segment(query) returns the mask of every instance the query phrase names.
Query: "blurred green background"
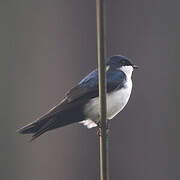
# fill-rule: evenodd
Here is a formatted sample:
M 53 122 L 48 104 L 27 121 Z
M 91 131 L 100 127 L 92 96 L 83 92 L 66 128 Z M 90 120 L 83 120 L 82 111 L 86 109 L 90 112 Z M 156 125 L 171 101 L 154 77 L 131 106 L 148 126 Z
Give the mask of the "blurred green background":
M 1 122 L 0 129 L 0 179 L 27 180 L 37 179 L 42 180 L 66 180 L 83 179 L 90 180 L 99 178 L 99 140 L 94 129 L 88 130 L 83 126 L 76 124 L 52 131 L 42 136 L 36 141 L 32 143 L 27 142 L 29 138 L 15 133 L 18 128 L 34 120 L 51 108 L 63 98 L 63 94 L 97 66 L 96 33 L 96 1 L 82 0 L 71 1 L 67 0 L 0 0 L 0 106 L 1 110 L 0 117 Z M 179 51 L 180 43 L 179 39 L 180 25 L 179 0 L 160 0 L 154 1 L 134 0 L 106 0 L 108 51 L 108 56 L 115 54 L 123 54 L 133 59 L 136 64 L 140 66 L 140 70 L 133 73 L 134 86 L 131 98 L 127 106 L 112 122 L 110 136 L 110 179 L 133 180 L 180 180 L 180 160 L 179 156 L 180 144 L 179 140 L 180 134 L 178 126 L 179 116 L 179 94 L 180 90 L 179 79 L 180 75 L 179 66 Z

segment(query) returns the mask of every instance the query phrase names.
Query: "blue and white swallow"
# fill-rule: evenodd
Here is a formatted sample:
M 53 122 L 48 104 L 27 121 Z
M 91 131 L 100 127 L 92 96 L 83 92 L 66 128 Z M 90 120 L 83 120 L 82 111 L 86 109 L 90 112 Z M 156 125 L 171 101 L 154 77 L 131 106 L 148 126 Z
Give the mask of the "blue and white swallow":
M 74 87 L 69 91 L 65 95 L 62 101 L 53 108 L 46 113 L 35 121 L 25 126 L 18 130 L 22 134 L 32 134 L 32 141 L 38 137 L 47 131 L 51 130 L 74 123 L 80 122 L 88 128 L 92 128 L 97 126 L 99 121 L 99 101 L 98 78 L 98 71 L 99 70 L 95 69 L 83 79 Z M 114 55 L 109 58 L 106 64 L 107 91 L 107 117 L 109 121 L 114 117 L 124 108 L 128 101 L 130 97 L 132 89 L 132 73 L 134 69 L 138 68 L 131 60 L 124 56 L 118 55 Z

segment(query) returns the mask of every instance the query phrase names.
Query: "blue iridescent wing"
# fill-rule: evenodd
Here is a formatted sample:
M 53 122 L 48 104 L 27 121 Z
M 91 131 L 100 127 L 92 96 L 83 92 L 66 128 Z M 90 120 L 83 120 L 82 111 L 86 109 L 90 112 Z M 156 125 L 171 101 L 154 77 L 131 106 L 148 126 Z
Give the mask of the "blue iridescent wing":
M 71 101 L 76 100 L 80 98 L 80 99 L 84 98 L 88 100 L 88 99 L 92 98 L 97 97 L 99 93 L 98 86 L 98 73 L 97 69 L 96 69 L 79 82 L 78 85 L 71 89 L 66 95 L 70 102 Z M 124 82 L 126 79 L 126 78 L 125 74 L 121 71 L 107 71 L 106 75 L 107 79 L 107 93 L 111 93 L 109 92 L 116 90 L 114 89 L 119 89 L 123 87 L 124 86 Z

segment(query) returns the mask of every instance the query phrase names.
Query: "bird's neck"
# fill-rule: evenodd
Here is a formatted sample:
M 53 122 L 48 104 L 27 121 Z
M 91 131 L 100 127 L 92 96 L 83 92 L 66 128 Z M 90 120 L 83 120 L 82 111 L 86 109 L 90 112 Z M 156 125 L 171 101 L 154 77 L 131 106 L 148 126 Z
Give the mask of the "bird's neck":
M 133 67 L 131 66 L 124 66 L 119 69 L 124 72 L 126 76 L 127 79 L 131 79 L 132 74 L 133 70 Z

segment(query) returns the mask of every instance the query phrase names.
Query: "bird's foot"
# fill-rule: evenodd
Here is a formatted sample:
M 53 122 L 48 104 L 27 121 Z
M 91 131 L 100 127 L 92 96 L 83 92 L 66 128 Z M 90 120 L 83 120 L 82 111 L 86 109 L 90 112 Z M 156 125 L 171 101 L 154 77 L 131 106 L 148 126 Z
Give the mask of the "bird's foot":
M 97 134 L 99 136 L 103 135 L 102 134 L 102 123 L 103 122 L 99 121 L 96 123 L 98 127 Z M 110 122 L 111 121 L 107 120 L 106 134 L 107 135 L 109 135 L 110 129 Z
M 98 127 L 97 134 L 99 136 L 103 135 L 102 134 L 100 127 L 99 129 Z
M 97 121 L 99 122 L 96 122 L 97 126 L 98 126 L 97 135 L 100 136 L 102 135 L 102 125 L 101 121 Z

